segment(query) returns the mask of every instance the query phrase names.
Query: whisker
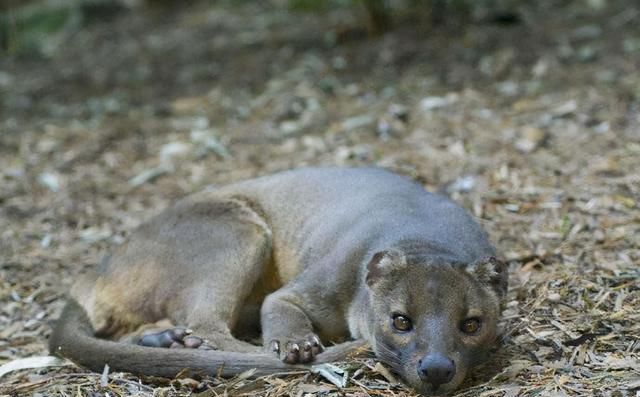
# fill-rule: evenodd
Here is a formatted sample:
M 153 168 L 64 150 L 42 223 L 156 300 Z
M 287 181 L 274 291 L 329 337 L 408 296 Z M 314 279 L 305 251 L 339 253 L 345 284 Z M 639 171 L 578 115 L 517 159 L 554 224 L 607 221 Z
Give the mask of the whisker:
M 391 372 L 398 373 L 396 374 L 401 374 L 403 368 L 401 364 L 396 362 L 394 362 L 389 359 L 382 357 L 381 358 L 381 362 L 391 370 Z
M 379 349 L 379 358 L 385 363 L 390 366 L 392 370 L 396 372 L 400 372 L 401 367 L 402 369 L 402 364 L 400 360 L 399 354 L 394 351 L 384 342 L 378 338 L 376 338 L 376 344 Z
M 398 353 L 397 353 L 390 348 L 389 345 L 380 339 L 378 338 L 376 338 L 377 345 L 378 345 L 384 349 L 384 350 L 397 357 L 398 355 Z

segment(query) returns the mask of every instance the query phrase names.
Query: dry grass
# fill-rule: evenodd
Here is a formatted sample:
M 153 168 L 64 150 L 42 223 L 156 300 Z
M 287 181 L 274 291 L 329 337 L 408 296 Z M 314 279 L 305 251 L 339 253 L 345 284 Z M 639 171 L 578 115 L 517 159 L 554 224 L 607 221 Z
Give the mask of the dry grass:
M 511 283 L 503 320 L 503 346 L 460 390 L 460 396 L 631 396 L 640 394 L 640 115 L 640 36 L 637 31 L 639 8 L 615 1 L 600 11 L 555 2 L 552 14 L 528 7 L 524 24 L 507 27 L 476 23 L 428 32 L 406 25 L 379 39 L 346 41 L 331 47 L 323 40 L 326 32 L 352 22 L 340 12 L 323 17 L 239 8 L 189 9 L 171 17 L 132 13 L 77 34 L 54 58 L 43 61 L 0 59 L 0 206 L 0 365 L 18 358 L 46 354 L 45 339 L 63 304 L 64 293 L 79 272 L 97 264 L 109 246 L 120 243 L 135 226 L 185 194 L 207 186 L 303 165 L 328 164 L 350 165 L 375 164 L 414 177 L 430 189 L 444 188 L 482 222 L 511 266 Z M 92 374 L 72 366 L 18 371 L 1 378 L 0 395 L 67 396 L 178 396 L 303 395 L 394 396 L 412 395 L 371 358 L 338 365 L 348 372 L 346 387 L 339 389 L 322 375 L 307 373 L 256 379 L 144 380 L 125 374 Z

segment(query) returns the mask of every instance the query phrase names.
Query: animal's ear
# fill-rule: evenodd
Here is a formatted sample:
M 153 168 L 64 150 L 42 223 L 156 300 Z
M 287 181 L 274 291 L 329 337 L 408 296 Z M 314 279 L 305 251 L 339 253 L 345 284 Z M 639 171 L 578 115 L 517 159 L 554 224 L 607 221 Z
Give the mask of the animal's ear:
M 501 261 L 494 257 L 489 257 L 471 264 L 467 267 L 467 271 L 479 281 L 493 288 L 500 298 L 503 298 L 507 291 L 508 285 L 508 267 L 506 263 Z
M 395 270 L 403 268 L 406 266 L 406 259 L 404 254 L 400 251 L 393 249 L 378 252 L 373 255 L 367 266 L 366 283 L 370 287 L 387 277 Z

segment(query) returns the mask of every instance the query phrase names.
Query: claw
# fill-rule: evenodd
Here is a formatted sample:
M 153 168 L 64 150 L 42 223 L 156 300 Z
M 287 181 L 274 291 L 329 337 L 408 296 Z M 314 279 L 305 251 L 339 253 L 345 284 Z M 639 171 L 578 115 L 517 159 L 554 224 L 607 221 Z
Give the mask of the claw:
M 303 346 L 303 350 L 306 351 L 310 351 L 312 348 L 312 343 L 309 341 L 305 341 L 305 342 Z
M 198 348 L 199 346 L 203 344 L 203 340 L 201 338 L 194 336 L 186 336 L 183 340 L 184 346 L 188 348 Z
M 185 337 L 190 334 L 189 330 L 188 330 L 184 328 L 176 328 L 168 331 L 168 332 L 174 340 L 181 340 Z
M 289 343 L 287 347 L 290 352 L 299 352 L 300 350 L 300 348 L 298 344 L 296 343 Z
M 304 363 L 307 363 L 312 361 L 314 357 L 313 351 L 312 350 L 312 346 L 311 342 L 307 341 L 303 344 L 303 349 L 300 354 L 300 361 Z
M 287 351 L 286 355 L 284 359 L 285 362 L 291 364 L 295 364 L 299 362 L 299 358 L 300 348 L 298 344 L 296 343 L 288 343 L 287 346 Z
M 174 343 L 173 341 L 169 347 L 169 348 L 174 349 L 179 348 L 183 348 L 186 347 L 182 344 L 178 342 L 174 341 Z
M 305 363 L 309 363 L 314 361 L 316 355 L 320 353 L 323 349 L 320 339 L 314 334 L 309 334 L 305 336 L 298 338 L 293 337 L 288 340 L 286 338 L 280 339 L 273 339 L 267 346 L 267 351 L 274 353 L 284 362 L 290 364 Z
M 314 356 L 318 354 L 323 351 L 324 348 L 323 347 L 318 337 L 314 335 L 311 339 L 312 351 L 312 352 Z
M 280 353 L 280 342 L 276 340 L 272 340 L 270 343 L 270 351 L 274 353 L 279 355 Z

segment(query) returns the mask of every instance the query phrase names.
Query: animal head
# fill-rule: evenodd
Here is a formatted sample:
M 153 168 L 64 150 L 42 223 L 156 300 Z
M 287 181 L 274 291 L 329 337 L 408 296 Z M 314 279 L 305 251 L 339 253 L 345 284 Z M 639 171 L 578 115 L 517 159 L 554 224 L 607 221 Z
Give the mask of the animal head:
M 487 349 L 495 342 L 502 298 L 507 289 L 507 270 L 505 264 L 492 257 L 470 264 L 452 263 L 441 258 L 432 259 L 422 254 L 408 254 L 399 250 L 392 249 L 376 253 L 367 266 L 366 283 L 369 290 L 369 303 L 371 311 L 368 323 L 368 338 L 378 358 L 388 365 L 412 387 L 423 394 L 446 393 L 455 389 L 461 384 L 470 368 L 482 360 Z

